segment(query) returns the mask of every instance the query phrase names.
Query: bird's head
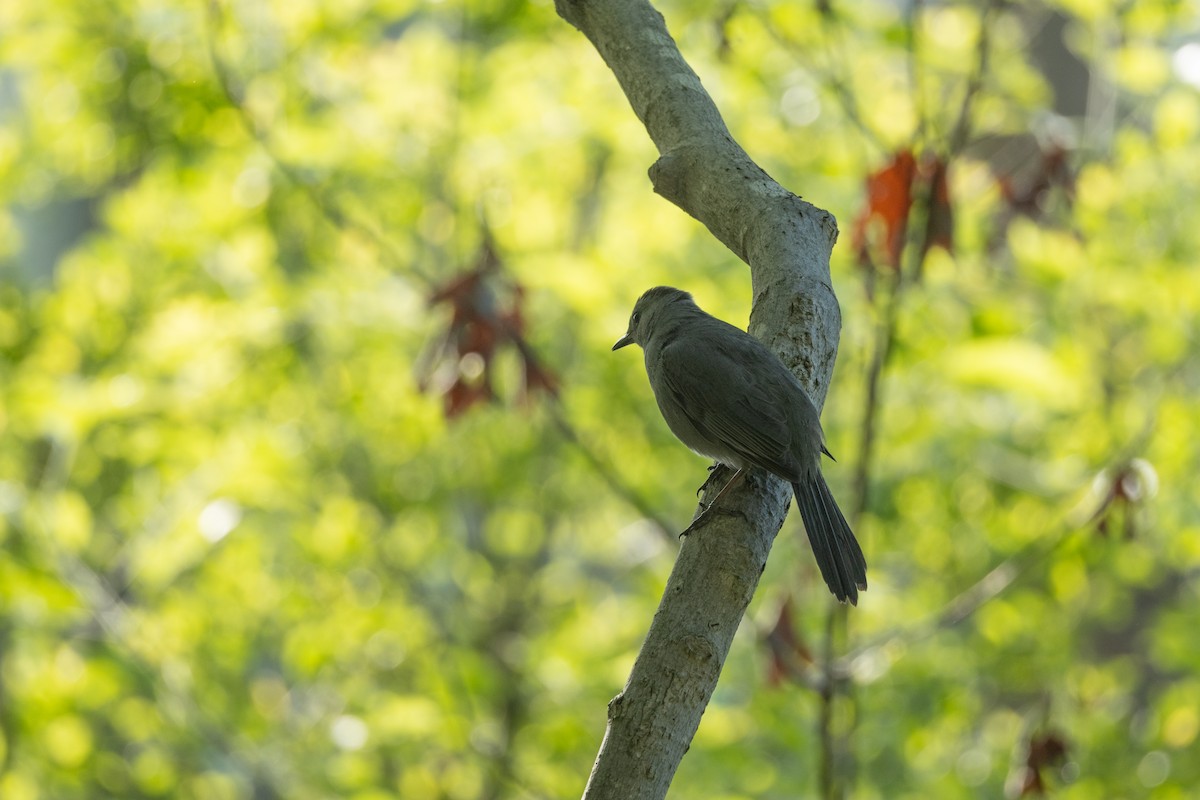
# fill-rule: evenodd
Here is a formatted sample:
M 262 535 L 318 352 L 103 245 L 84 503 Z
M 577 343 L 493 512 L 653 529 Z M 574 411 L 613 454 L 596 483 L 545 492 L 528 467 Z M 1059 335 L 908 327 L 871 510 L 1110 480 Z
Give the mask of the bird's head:
M 698 310 L 690 294 L 676 288 L 665 286 L 659 286 L 648 290 L 638 299 L 631 314 L 627 331 L 612 347 L 613 351 L 634 343 L 644 347 L 652 334 L 663 320 L 668 319 L 677 314 L 691 312 Z

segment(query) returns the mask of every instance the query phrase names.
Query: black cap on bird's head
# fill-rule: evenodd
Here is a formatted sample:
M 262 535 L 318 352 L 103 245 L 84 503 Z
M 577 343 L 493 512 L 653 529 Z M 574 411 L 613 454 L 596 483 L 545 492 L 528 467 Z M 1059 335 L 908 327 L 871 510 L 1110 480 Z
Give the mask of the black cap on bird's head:
M 637 301 L 631 314 L 627 331 L 612 347 L 613 351 L 634 343 L 644 346 L 653 321 L 659 311 L 680 301 L 695 309 L 695 304 L 690 294 L 677 288 L 666 286 L 657 286 L 646 291 Z

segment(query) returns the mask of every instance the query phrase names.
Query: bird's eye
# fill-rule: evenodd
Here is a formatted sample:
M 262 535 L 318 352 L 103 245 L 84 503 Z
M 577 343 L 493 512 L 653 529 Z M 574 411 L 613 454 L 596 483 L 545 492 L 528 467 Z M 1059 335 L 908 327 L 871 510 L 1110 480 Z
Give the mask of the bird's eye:
M 635 326 L 639 323 L 641 315 L 641 311 L 635 311 L 631 317 L 631 325 Z

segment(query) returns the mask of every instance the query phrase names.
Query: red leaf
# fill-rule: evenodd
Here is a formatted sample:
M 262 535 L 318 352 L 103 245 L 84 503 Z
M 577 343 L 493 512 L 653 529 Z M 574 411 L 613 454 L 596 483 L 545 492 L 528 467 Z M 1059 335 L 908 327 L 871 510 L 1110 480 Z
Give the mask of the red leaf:
M 925 255 L 931 247 L 940 246 L 949 252 L 953 252 L 953 213 L 948 182 L 948 165 L 940 158 L 934 157 L 922 165 L 930 187 L 930 200 L 924 244 L 926 250 L 922 254 L 922 262 Z
M 1118 467 L 1110 473 L 1106 470 L 1104 477 L 1105 490 L 1097 509 L 1093 514 L 1091 520 L 1095 525 L 1097 533 L 1106 538 L 1109 536 L 1113 517 L 1119 511 L 1122 515 L 1123 524 L 1122 531 L 1127 539 L 1136 538 L 1138 532 L 1136 515 L 1138 507 L 1142 504 L 1150 490 L 1146 485 L 1146 479 L 1132 461 Z
M 540 364 L 532 348 L 524 339 L 526 325 L 523 310 L 524 288 L 502 275 L 502 263 L 490 233 L 485 229 L 481 246 L 472 269 L 452 279 L 432 293 L 429 300 L 431 307 L 445 304 L 451 307 L 450 323 L 442 340 L 444 344 L 434 359 L 449 363 L 454 379 L 445 389 L 444 405 L 446 415 L 452 418 L 460 415 L 479 403 L 496 400 L 492 381 L 495 355 L 502 346 L 515 347 L 522 361 L 522 399 L 534 391 L 544 391 L 554 396 L 557 391 L 557 378 Z M 464 373 L 463 366 L 470 365 L 470 374 Z M 421 379 L 422 389 L 428 385 L 428 381 Z
M 1069 748 L 1064 738 L 1056 732 L 1048 732 L 1034 737 L 1030 740 L 1026 765 L 1033 769 L 1041 769 L 1062 762 L 1068 753 Z
M 1044 796 L 1046 793 L 1046 787 L 1040 772 L 1029 768 L 1025 768 L 1024 773 L 1024 777 L 1018 797 L 1037 796 Z
M 1032 737 L 1029 741 L 1023 779 L 1019 796 L 1045 795 L 1048 791 L 1042 770 L 1061 763 L 1066 759 L 1069 747 L 1064 737 L 1057 732 L 1049 731 Z
M 786 679 L 793 678 L 805 665 L 814 663 L 813 655 L 797 632 L 792 617 L 792 600 L 789 596 L 782 604 L 775 624 L 763 639 L 769 653 L 769 659 L 767 681 L 770 686 L 778 686 Z
M 491 401 L 495 396 L 489 383 L 482 381 L 472 384 L 460 376 L 450 387 L 444 395 L 444 412 L 448 418 L 452 419 L 461 415 L 478 403 Z
M 861 265 L 872 263 L 871 251 L 872 237 L 881 235 L 873 232 L 881 228 L 882 242 L 875 243 L 883 252 L 887 265 L 894 269 L 899 269 L 906 236 L 907 223 L 913 200 L 913 185 L 916 174 L 916 160 L 910 149 L 898 153 L 888 165 L 868 177 L 866 183 L 867 204 L 856 219 L 852 229 L 852 245 Z
M 1022 161 L 993 163 L 993 169 L 1001 196 L 1013 212 L 1037 220 L 1043 215 L 1047 202 L 1047 197 L 1054 188 L 1061 187 L 1068 201 L 1074 198 L 1074 177 L 1068 164 L 1069 150 L 1059 142 L 1042 143 L 1036 140 L 1030 149 L 1037 148 Z

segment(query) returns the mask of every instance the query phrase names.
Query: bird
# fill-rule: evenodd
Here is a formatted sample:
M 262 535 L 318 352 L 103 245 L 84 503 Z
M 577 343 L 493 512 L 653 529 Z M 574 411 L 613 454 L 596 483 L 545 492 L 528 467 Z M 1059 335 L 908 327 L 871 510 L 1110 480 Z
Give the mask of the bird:
M 797 379 L 771 350 L 749 333 L 701 310 L 688 292 L 666 285 L 648 289 L 635 303 L 626 332 L 612 347 L 613 352 L 634 343 L 643 349 L 646 371 L 659 408 L 671 432 L 691 450 L 737 471 L 707 508 L 712 509 L 724 493 L 750 469 L 764 470 L 790 483 L 822 578 L 838 601 L 857 605 L 859 591 L 867 590 L 865 556 L 822 474 L 821 455 L 829 456 L 817 409 Z

